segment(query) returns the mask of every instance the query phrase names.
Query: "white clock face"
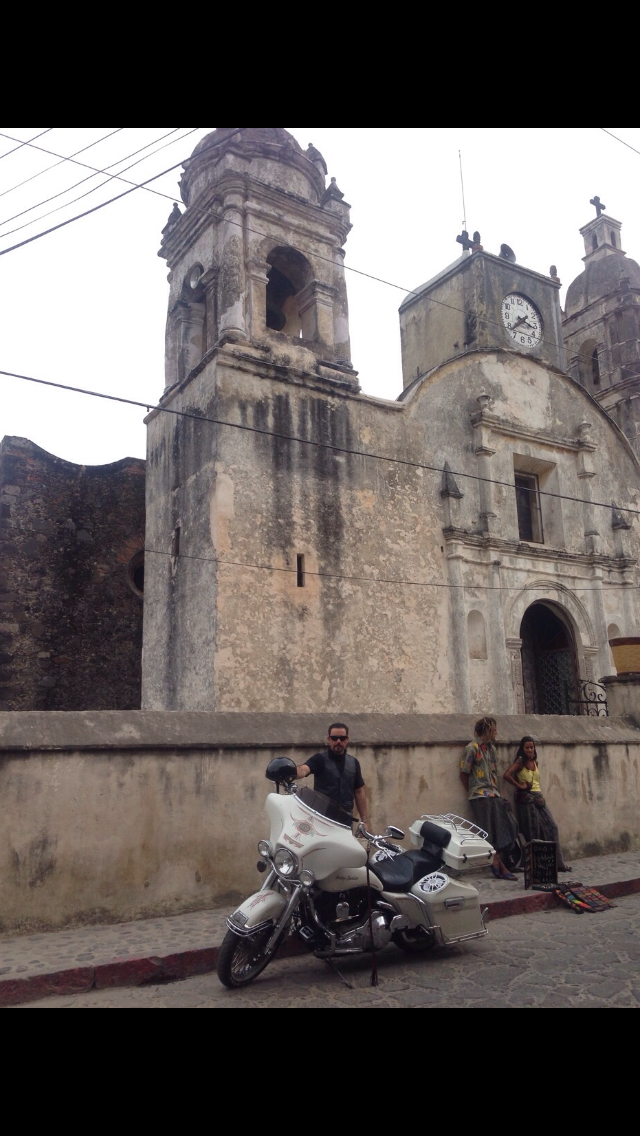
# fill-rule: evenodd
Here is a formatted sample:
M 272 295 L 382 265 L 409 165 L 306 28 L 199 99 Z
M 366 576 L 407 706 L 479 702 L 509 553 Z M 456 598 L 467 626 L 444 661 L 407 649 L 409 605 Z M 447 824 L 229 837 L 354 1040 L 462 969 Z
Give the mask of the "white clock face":
M 531 300 L 521 293 L 510 293 L 502 300 L 501 313 L 507 335 L 511 342 L 521 350 L 526 350 L 536 346 L 542 341 L 542 320 L 538 310 Z

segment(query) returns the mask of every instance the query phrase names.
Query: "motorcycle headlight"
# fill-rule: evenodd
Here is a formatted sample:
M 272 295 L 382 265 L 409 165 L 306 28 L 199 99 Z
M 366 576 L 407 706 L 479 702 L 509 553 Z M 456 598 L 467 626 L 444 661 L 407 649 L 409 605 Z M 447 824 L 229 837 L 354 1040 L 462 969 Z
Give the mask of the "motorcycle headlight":
M 278 848 L 273 859 L 274 865 L 282 876 L 291 877 L 298 872 L 298 860 L 294 853 L 285 848 Z
M 260 840 L 257 845 L 260 856 L 264 859 L 271 859 L 273 855 L 273 848 L 270 841 L 264 840 Z
M 304 887 L 311 887 L 315 881 L 315 876 L 313 872 L 309 870 L 305 869 L 300 872 L 299 877 L 300 882 L 302 883 Z

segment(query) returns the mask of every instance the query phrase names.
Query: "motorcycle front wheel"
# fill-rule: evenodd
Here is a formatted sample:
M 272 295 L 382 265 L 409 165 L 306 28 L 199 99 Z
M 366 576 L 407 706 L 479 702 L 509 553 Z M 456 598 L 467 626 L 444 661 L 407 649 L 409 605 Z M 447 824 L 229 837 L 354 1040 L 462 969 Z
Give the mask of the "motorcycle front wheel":
M 231 989 L 246 985 L 255 979 L 266 967 L 273 957 L 274 951 L 266 954 L 266 947 L 273 930 L 273 925 L 258 931 L 254 935 L 239 936 L 233 930 L 228 931 L 220 948 L 217 967 L 217 975 L 222 984 Z
M 393 943 L 408 954 L 420 954 L 425 953 L 432 949 L 436 943 L 435 932 L 428 932 L 417 928 L 415 929 L 396 931 L 392 936 Z

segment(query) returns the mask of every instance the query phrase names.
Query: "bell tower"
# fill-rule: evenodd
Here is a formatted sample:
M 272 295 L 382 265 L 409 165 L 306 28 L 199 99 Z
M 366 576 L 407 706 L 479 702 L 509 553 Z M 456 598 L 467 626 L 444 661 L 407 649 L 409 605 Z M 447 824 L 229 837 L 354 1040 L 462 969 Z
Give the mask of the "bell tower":
M 596 195 L 590 202 L 596 210 L 596 216 L 580 229 L 585 249 L 583 272 L 571 283 L 567 292 L 563 329 L 569 371 L 603 407 L 627 436 L 636 453 L 640 457 L 640 265 L 627 257 L 621 246 L 621 223 L 604 212 L 606 207 Z
M 163 231 L 160 254 L 169 264 L 170 295 L 166 337 L 165 392 L 177 386 L 218 346 L 247 343 L 276 358 L 285 353 L 291 363 L 356 383 L 351 365 L 343 246 L 349 231 L 349 208 L 333 177 L 326 187 L 326 165 L 321 154 L 311 143 L 305 152 L 289 132 L 280 128 L 219 128 L 200 141 L 184 168 L 180 186 L 185 212 L 176 205 Z
M 319 152 L 311 143 L 305 150 L 284 128 L 220 128 L 202 139 L 185 165 L 180 187 L 184 210 L 176 204 L 163 231 L 160 253 L 170 268 L 164 394 L 148 418 L 142 704 L 147 709 L 233 710 L 270 690 L 270 677 L 285 674 L 268 661 L 273 646 L 263 614 L 270 603 L 278 613 L 273 626 L 290 626 L 289 634 L 302 634 L 299 592 L 289 572 L 304 578 L 304 556 L 312 541 L 304 527 L 305 508 L 299 501 L 299 467 L 308 459 L 308 450 L 284 439 L 299 434 L 318 440 L 345 428 L 344 400 L 360 390 L 351 362 L 343 247 L 350 228 L 348 205 Z M 323 548 L 332 542 L 336 525 L 320 492 L 318 502 Z M 264 665 L 269 674 L 250 680 L 246 676 Z M 277 643 L 277 659 L 286 659 L 286 644 Z M 264 629 L 268 641 L 259 649 L 255 643 Z M 318 482 L 325 476 L 319 453 Z M 260 570 L 274 563 L 279 571 Z

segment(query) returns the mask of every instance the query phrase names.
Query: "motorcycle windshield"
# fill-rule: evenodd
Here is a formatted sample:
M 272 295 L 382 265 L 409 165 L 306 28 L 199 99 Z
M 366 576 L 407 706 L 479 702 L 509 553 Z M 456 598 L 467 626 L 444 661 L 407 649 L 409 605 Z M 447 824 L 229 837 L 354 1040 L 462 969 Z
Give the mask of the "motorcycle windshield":
M 343 810 L 340 805 L 324 794 L 305 786 L 298 790 L 296 795 L 301 802 L 318 814 L 329 820 L 347 827 L 351 830 L 352 820 L 351 815 Z

